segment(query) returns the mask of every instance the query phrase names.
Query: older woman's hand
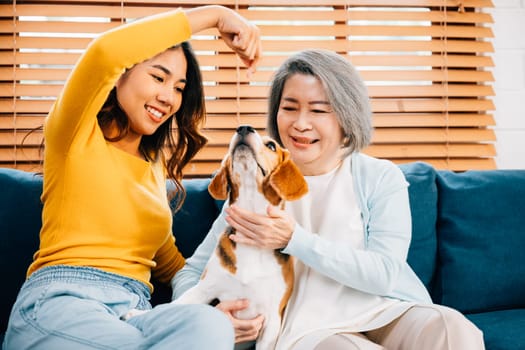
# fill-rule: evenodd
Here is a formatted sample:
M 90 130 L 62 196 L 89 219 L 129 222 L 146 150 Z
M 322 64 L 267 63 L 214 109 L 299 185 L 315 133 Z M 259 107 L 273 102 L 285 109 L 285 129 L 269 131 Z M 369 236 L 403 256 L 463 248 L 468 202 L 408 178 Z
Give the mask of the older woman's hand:
M 264 316 L 260 315 L 252 319 L 246 319 L 246 320 L 235 318 L 234 312 L 242 310 L 248 307 L 249 301 L 245 299 L 237 299 L 239 300 L 223 301 L 216 305 L 216 308 L 224 312 L 228 317 L 232 323 L 235 333 L 235 343 L 251 341 L 255 340 L 258 336 L 264 324 Z
M 251 212 L 233 205 L 226 209 L 226 220 L 235 230 L 235 234 L 229 236 L 234 242 L 257 246 L 270 249 L 281 249 L 287 246 L 290 240 L 296 224 L 294 219 L 284 211 L 272 206 L 267 207 L 267 215 L 262 215 Z

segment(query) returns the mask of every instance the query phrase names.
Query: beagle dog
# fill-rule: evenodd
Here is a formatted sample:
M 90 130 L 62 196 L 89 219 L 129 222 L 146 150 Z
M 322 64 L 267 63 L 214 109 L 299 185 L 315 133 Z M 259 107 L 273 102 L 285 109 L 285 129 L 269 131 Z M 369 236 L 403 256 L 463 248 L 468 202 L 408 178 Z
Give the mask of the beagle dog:
M 246 297 L 250 302 L 248 308 L 238 312 L 235 316 L 242 319 L 251 319 L 262 313 L 265 317 L 265 322 L 256 342 L 256 349 L 261 350 L 274 349 L 286 305 L 293 289 L 294 275 L 292 257 L 277 250 L 267 249 L 236 243 L 229 239 L 229 235 L 234 233 L 234 229 L 228 226 L 219 238 L 215 252 L 210 258 L 198 284 L 184 293 L 174 302 L 183 304 L 200 303 L 211 303 L 218 300 L 233 300 Z M 217 199 L 228 199 L 229 203 L 260 214 L 265 214 L 268 205 L 278 206 L 284 209 L 284 202 L 298 199 L 307 192 L 307 184 L 296 165 L 291 161 L 289 152 L 281 147 L 273 140 L 267 137 L 262 137 L 250 126 L 239 126 L 231 140 L 228 153 L 223 160 L 220 168 L 210 183 L 208 188 L 211 195 Z

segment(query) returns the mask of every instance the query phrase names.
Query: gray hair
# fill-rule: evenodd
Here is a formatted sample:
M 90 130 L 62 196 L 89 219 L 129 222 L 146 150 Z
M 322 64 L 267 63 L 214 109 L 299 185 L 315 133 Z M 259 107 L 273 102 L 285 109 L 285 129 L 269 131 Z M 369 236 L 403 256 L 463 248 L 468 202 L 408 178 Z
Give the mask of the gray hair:
M 372 132 L 371 108 L 367 89 L 358 72 L 351 63 L 339 54 L 327 50 L 315 49 L 308 49 L 295 54 L 287 59 L 278 69 L 274 75 L 270 90 L 268 112 L 267 131 L 269 135 L 282 145 L 277 126 L 277 116 L 285 82 L 294 74 L 302 74 L 314 76 L 322 83 L 329 102 L 333 109 L 343 131 L 344 139 L 345 156 L 355 151 L 359 151 L 370 144 Z

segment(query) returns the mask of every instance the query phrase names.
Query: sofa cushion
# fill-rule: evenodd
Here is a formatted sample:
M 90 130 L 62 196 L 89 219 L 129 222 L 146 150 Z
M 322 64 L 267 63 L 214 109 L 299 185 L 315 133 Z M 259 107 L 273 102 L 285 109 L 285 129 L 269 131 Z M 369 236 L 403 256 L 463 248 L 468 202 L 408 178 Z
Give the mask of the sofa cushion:
M 408 256 L 408 263 L 429 290 L 431 286 L 435 268 L 437 244 L 436 233 L 437 201 L 436 172 L 429 164 L 422 162 L 415 162 L 413 163 L 401 164 L 400 167 L 410 185 L 408 189 L 412 218 L 412 238 Z
M 441 270 L 437 285 L 441 295 L 441 303 L 468 313 L 511 308 L 525 307 L 525 266 L 523 257 L 525 253 L 525 170 L 496 170 L 492 171 L 469 171 L 462 173 L 443 171 L 438 172 L 437 182 L 439 194 L 438 209 L 438 242 Z
M 208 186 L 210 179 L 199 179 L 183 180 L 183 186 L 185 187 L 187 194 L 185 202 L 179 211 L 175 213 L 173 220 L 173 233 L 176 238 L 176 243 L 183 256 L 188 257 L 192 255 L 194 251 L 208 232 L 214 220 L 219 213 L 215 200 L 210 195 L 208 191 Z
M 507 310 L 488 312 L 476 314 L 466 314 L 467 317 L 482 330 L 484 337 L 485 345 L 486 349 L 495 350 L 525 349 L 525 309 L 515 309 L 513 310 Z
M 19 290 L 25 279 L 27 269 L 32 261 L 32 257 L 38 248 L 39 240 L 39 232 L 41 225 L 41 214 L 42 206 L 40 199 L 42 188 L 42 178 L 32 173 L 12 169 L 0 168 L 0 249 L 2 278 L 10 287 L 3 288 L 3 296 L 0 300 L 0 314 L 8 316 Z M 1 318 L 0 323 L 0 329 L 4 330 L 7 326 L 7 319 Z
M 188 180 L 186 179 L 181 182 L 186 190 L 187 195 L 182 207 L 174 214 L 172 227 L 173 233 L 176 239 L 176 245 L 184 257 L 189 258 L 208 232 L 215 218 L 219 212 L 215 200 L 208 194 L 208 185 L 211 179 L 194 179 Z M 151 300 L 152 305 L 170 302 L 172 293 L 170 286 L 160 283 L 156 280 L 152 279 L 154 290 Z M 173 189 L 173 184 L 169 180 L 167 183 L 168 190 Z M 176 204 L 172 203 L 173 207 Z

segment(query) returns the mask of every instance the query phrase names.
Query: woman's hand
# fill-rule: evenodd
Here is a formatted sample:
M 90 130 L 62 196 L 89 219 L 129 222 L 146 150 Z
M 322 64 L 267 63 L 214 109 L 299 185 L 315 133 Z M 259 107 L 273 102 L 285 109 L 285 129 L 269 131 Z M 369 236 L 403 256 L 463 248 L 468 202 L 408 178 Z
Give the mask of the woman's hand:
M 242 17 L 236 12 L 229 9 L 219 20 L 217 26 L 222 38 L 225 42 L 233 51 L 237 53 L 245 65 L 249 68 L 249 72 L 253 73 L 255 70 L 255 66 L 259 59 L 261 54 L 260 32 L 259 28 Z
M 242 310 L 248 307 L 249 301 L 245 299 L 238 299 L 240 300 L 226 301 L 222 301 L 215 307 L 222 311 L 228 316 L 232 323 L 235 331 L 235 343 L 238 343 L 255 340 L 259 334 L 264 322 L 264 316 L 260 315 L 252 319 L 242 320 L 235 317 L 234 312 Z
M 186 11 L 193 33 L 209 28 L 213 27 L 217 28 L 223 40 L 241 59 L 248 68 L 250 73 L 254 72 L 261 55 L 261 51 L 260 32 L 259 28 L 241 16 L 235 11 L 225 7 L 216 5 L 205 6 L 197 7 Z
M 272 206 L 268 206 L 267 211 L 267 215 L 256 214 L 252 212 L 244 210 L 234 205 L 226 209 L 226 220 L 235 230 L 235 234 L 229 236 L 234 242 L 257 246 L 270 249 L 281 249 L 287 246 L 290 240 L 296 224 L 294 219 L 284 211 Z

